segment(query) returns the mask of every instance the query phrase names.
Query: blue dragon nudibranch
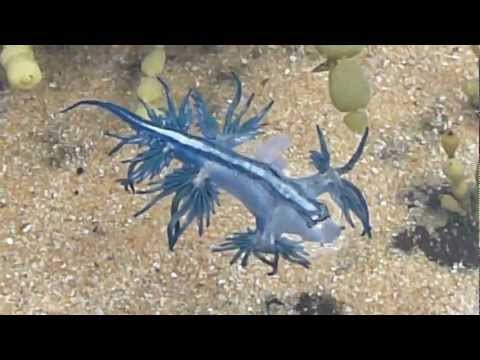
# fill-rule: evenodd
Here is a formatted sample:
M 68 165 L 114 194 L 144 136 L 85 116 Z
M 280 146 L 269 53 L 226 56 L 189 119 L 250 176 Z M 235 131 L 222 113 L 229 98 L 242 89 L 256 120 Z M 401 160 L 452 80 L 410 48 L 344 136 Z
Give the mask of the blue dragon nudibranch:
M 135 185 L 150 179 L 149 187 L 145 190 L 136 192 L 142 194 L 153 194 L 151 201 L 134 216 L 138 216 L 148 210 L 163 198 L 172 195 L 171 217 L 167 227 L 168 246 L 172 251 L 179 238 L 196 219 L 199 237 L 210 223 L 210 219 L 219 203 L 219 189 L 223 190 L 240 200 L 256 219 L 256 229 L 234 234 L 223 243 L 213 248 L 214 252 L 235 251 L 231 264 L 241 260 L 241 265 L 245 267 L 251 254 L 274 269 L 268 275 L 276 274 L 280 257 L 308 268 L 310 264 L 302 243 L 308 241 L 322 245 L 333 243 L 337 239 L 344 228 L 333 221 L 326 205 L 316 199 L 322 194 L 327 192 L 340 208 L 347 222 L 354 227 L 350 211 L 360 220 L 363 226 L 363 235 L 371 236 L 368 207 L 365 198 L 356 186 L 341 177 L 352 169 L 360 158 L 366 143 L 368 132 L 367 128 L 357 149 L 347 164 L 338 168 L 331 167 L 329 151 L 322 130 L 317 125 L 317 132 L 320 144 L 320 152 L 312 150 L 310 159 L 318 172 L 307 177 L 293 178 L 283 173 L 286 166 L 281 153 L 288 145 L 288 137 L 284 135 L 275 136 L 258 148 L 255 157 L 247 157 L 236 152 L 235 147 L 260 135 L 264 118 L 273 104 L 273 100 L 256 115 L 242 122 L 243 117 L 252 104 L 253 93 L 237 112 L 242 98 L 242 85 L 238 77 L 233 74 L 236 86 L 234 97 L 226 112 L 223 128 L 209 110 L 201 95 L 195 89 L 188 92 L 177 109 L 168 86 L 162 79 L 158 78 L 166 93 L 167 105 L 164 114 L 159 114 L 144 103 L 149 119 L 145 119 L 114 103 L 92 100 L 80 101 L 62 111 L 66 112 L 80 105 L 96 106 L 111 112 L 130 126 L 134 133 L 126 135 L 106 134 L 120 141 L 110 153 L 112 155 L 125 145 L 135 145 L 143 149 L 136 157 L 125 161 L 129 164 L 126 179 L 120 180 L 126 190 L 130 189 L 135 193 Z M 181 167 L 154 181 L 171 163 L 174 158 L 182 163 Z M 191 135 L 189 130 L 195 121 L 202 136 Z M 298 235 L 303 239 L 297 242 L 287 238 L 288 233 Z

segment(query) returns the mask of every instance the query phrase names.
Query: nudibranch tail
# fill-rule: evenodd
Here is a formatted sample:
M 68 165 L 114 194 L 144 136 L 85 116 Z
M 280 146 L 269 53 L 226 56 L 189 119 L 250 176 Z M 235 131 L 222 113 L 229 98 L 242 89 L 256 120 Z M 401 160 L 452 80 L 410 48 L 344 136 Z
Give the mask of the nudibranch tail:
M 70 111 L 80 106 L 86 105 L 99 107 L 108 111 L 115 115 L 122 120 L 128 124 L 133 128 L 137 130 L 150 130 L 152 125 L 136 114 L 123 107 L 117 105 L 112 103 L 96 100 L 81 100 L 74 104 L 61 111 L 61 113 L 65 113 Z

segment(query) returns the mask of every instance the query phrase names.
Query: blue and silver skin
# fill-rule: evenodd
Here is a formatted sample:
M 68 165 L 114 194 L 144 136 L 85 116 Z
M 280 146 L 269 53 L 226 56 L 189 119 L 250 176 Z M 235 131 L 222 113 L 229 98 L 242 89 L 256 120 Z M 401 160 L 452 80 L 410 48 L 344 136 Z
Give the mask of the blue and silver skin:
M 317 132 L 320 144 L 320 152 L 311 151 L 311 160 L 318 172 L 307 177 L 291 178 L 284 173 L 286 164 L 280 153 L 288 147 L 288 137 L 284 135 L 275 136 L 257 148 L 256 157 L 247 157 L 236 152 L 235 147 L 260 135 L 264 118 L 273 104 L 273 100 L 257 114 L 246 121 L 241 120 L 251 105 L 254 94 L 238 109 L 242 98 L 242 88 L 240 79 L 233 73 L 236 89 L 234 97 L 227 110 L 223 126 L 210 113 L 201 95 L 196 90 L 189 90 L 177 110 L 168 86 L 162 79 L 158 79 L 165 89 L 167 106 L 160 115 L 145 104 L 149 119 L 145 119 L 114 103 L 92 100 L 79 101 L 62 112 L 66 112 L 81 105 L 97 106 L 110 112 L 128 124 L 134 132 L 124 135 L 106 134 L 119 140 L 119 144 L 110 152 L 111 156 L 125 145 L 135 145 L 143 150 L 132 159 L 124 161 L 129 164 L 126 179 L 120 180 L 125 188 L 141 194 L 153 194 L 151 201 L 134 216 L 140 216 L 163 198 L 172 195 L 171 216 L 167 229 L 169 249 L 173 250 L 179 238 L 193 221 L 197 222 L 199 237 L 210 223 L 210 219 L 219 203 L 219 191 L 223 190 L 240 200 L 256 219 L 256 228 L 232 235 L 223 243 L 213 248 L 215 252 L 236 251 L 230 264 L 240 261 L 245 268 L 251 255 L 272 267 L 271 276 L 277 272 L 280 257 L 308 268 L 310 264 L 302 243 L 308 241 L 322 245 L 334 243 L 344 228 L 332 221 L 327 206 L 316 199 L 327 192 L 340 208 L 348 223 L 354 228 L 351 211 L 363 224 L 363 233 L 371 237 L 368 206 L 360 190 L 342 176 L 351 170 L 361 157 L 368 135 L 366 130 L 357 149 L 348 163 L 340 168 L 331 168 L 329 151 L 322 130 L 317 125 Z M 162 170 L 167 169 L 173 159 L 179 160 L 183 165 L 160 178 Z M 148 189 L 136 192 L 135 185 L 150 180 Z M 198 126 L 201 136 L 192 135 L 189 131 L 194 122 Z M 294 241 L 287 238 L 289 234 L 299 235 L 302 241 Z

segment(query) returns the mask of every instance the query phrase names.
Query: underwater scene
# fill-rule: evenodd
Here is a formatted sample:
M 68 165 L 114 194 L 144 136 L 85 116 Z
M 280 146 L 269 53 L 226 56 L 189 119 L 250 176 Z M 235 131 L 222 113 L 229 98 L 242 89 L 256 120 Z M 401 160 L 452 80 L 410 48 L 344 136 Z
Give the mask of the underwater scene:
M 0 314 L 308 315 L 398 315 L 421 314 L 444 315 L 479 314 L 479 134 L 480 112 L 479 79 L 480 45 L 31 45 L 2 45 L 0 53 Z

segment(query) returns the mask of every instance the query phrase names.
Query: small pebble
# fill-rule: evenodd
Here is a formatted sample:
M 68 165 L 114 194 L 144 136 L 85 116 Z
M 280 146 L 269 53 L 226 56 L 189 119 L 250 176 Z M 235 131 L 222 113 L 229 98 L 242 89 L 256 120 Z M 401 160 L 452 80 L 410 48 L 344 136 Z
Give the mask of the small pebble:
M 33 226 L 32 224 L 27 224 L 22 227 L 22 231 L 23 233 L 27 233 L 31 231 Z

